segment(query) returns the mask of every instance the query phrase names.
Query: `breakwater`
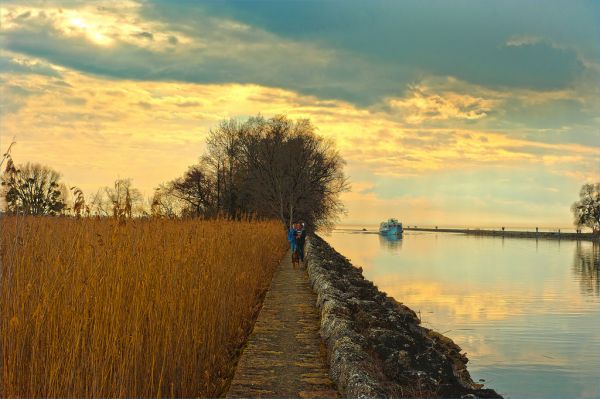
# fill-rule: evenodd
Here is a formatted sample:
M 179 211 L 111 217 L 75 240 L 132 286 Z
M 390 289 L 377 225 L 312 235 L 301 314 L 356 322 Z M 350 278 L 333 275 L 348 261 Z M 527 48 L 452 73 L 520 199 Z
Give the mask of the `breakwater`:
M 311 284 L 317 295 L 317 305 L 321 312 L 320 334 L 325 344 L 330 365 L 330 375 L 344 397 L 462 397 L 467 395 L 484 398 L 502 398 L 493 389 L 484 389 L 483 385 L 473 382 L 466 367 L 468 360 L 459 347 L 450 338 L 422 326 L 414 311 L 378 290 L 376 286 L 362 276 L 362 269 L 354 267 L 345 257 L 337 252 L 318 236 L 309 238 L 307 270 Z
M 444 233 L 459 233 L 472 235 L 505 237 L 524 238 L 559 239 L 557 240 L 581 240 L 596 241 L 600 239 L 600 234 L 596 233 L 581 233 L 553 231 L 554 232 L 543 231 L 525 231 L 503 230 L 470 229 L 432 228 L 405 227 L 404 231 L 446 232 Z

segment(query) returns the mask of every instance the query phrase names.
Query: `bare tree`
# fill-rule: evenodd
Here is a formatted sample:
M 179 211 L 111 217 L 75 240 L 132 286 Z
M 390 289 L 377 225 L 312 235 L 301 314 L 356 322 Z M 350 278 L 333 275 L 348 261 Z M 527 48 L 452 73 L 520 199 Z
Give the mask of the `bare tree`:
M 114 187 L 105 187 L 104 191 L 112 206 L 112 213 L 113 217 L 121 219 L 133 217 L 134 214 L 139 214 L 143 213 L 143 198 L 141 192 L 137 189 L 133 187 L 131 179 L 117 179 L 114 184 Z
M 245 125 L 234 119 L 222 121 L 216 128 L 211 130 L 207 139 L 208 154 L 205 158 L 206 162 L 213 167 L 216 183 L 216 196 L 217 208 L 220 210 L 225 210 L 228 214 L 233 215 L 239 210 L 239 197 L 240 193 L 239 182 L 240 165 L 241 145 L 241 138 Z
M 149 199 L 150 207 L 150 214 L 152 217 L 175 218 L 183 211 L 182 201 L 173 195 L 172 188 L 167 185 L 162 184 L 157 188 L 155 190 L 153 196 Z
M 594 184 L 585 184 L 581 187 L 580 194 L 580 200 L 573 203 L 571 209 L 574 215 L 574 223 L 578 228 L 583 226 L 591 228 L 595 234 L 600 230 L 600 183 Z
M 218 194 L 218 190 L 215 192 L 213 183 L 207 170 L 207 166 L 202 163 L 190 166 L 183 176 L 172 181 L 167 185 L 169 194 L 183 201 L 186 205 L 182 211 L 188 216 L 196 217 L 210 214 L 216 212 L 214 197 Z
M 105 189 L 99 189 L 91 198 L 89 204 L 90 210 L 92 215 L 99 217 L 107 217 L 111 215 L 112 211 L 112 205 L 109 198 L 106 194 Z
M 55 215 L 63 213 L 66 208 L 66 203 L 64 186 L 60 182 L 60 174 L 51 168 L 37 164 L 28 163 L 24 165 L 16 166 L 13 162 L 9 155 L 8 158 L 5 171 L 2 177 L 2 185 L 4 188 L 4 197 L 8 212 L 18 213 L 22 213 L 39 216 L 44 215 Z
M 249 120 L 241 133 L 243 157 L 247 182 L 246 187 L 250 193 L 252 209 L 266 216 L 278 217 L 285 224 L 290 224 L 295 220 L 304 220 L 313 228 L 329 228 L 343 210 L 339 195 L 349 188 L 343 172 L 344 162 L 332 143 L 316 135 L 312 124 L 307 120 L 292 121 L 283 116 L 278 116 L 268 120 L 259 116 Z

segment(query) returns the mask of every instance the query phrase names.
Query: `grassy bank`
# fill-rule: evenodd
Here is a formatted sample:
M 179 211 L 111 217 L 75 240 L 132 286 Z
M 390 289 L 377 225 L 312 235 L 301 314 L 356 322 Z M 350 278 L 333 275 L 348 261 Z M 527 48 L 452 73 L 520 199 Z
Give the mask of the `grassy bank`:
M 272 222 L 137 220 L 120 226 L 114 220 L 3 217 L 2 222 L 1 340 L 2 362 L 1 396 L 50 397 L 183 397 L 220 395 L 232 373 L 237 350 L 245 341 L 263 293 L 269 284 L 275 267 L 288 246 L 280 223 Z

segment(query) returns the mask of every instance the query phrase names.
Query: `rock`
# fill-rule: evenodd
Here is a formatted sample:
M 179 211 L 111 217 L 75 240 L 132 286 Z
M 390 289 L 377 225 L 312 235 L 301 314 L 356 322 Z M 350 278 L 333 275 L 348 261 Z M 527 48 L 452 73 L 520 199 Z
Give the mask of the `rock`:
M 420 320 L 413 310 L 378 290 L 374 284 L 363 277 L 361 268 L 354 267 L 348 259 L 339 254 L 318 236 L 311 236 L 308 241 L 307 249 L 309 253 L 307 270 L 311 284 L 317 295 L 317 305 L 321 311 L 321 321 L 320 334 L 325 344 L 330 365 L 330 374 L 344 397 L 359 398 L 412 396 L 417 395 L 431 397 L 469 397 L 502 398 L 492 389 L 481 389 L 482 385 L 473 383 L 466 368 L 467 358 L 460 353 L 461 348 L 448 337 L 420 326 Z

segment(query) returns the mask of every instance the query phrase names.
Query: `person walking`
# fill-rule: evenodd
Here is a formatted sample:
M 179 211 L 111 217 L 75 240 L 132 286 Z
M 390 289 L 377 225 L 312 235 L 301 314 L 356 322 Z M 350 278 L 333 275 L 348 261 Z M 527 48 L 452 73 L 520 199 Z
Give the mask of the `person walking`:
M 304 257 L 305 253 L 304 253 L 306 238 L 306 230 L 305 225 L 306 224 L 303 223 L 299 224 L 299 229 L 297 233 L 297 238 L 298 236 L 297 244 L 300 263 L 301 261 L 304 266 Z
M 287 238 L 290 243 L 292 253 L 296 252 L 297 248 L 296 237 L 295 238 L 296 234 L 295 224 L 292 224 L 289 229 Z

